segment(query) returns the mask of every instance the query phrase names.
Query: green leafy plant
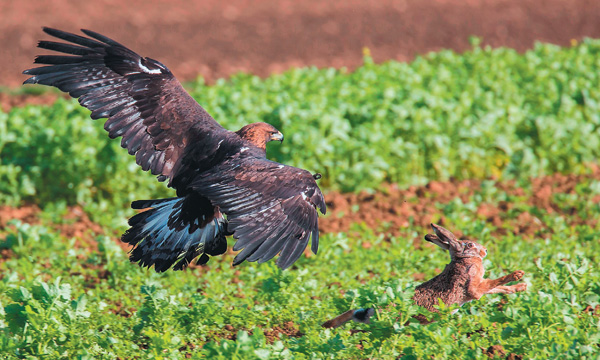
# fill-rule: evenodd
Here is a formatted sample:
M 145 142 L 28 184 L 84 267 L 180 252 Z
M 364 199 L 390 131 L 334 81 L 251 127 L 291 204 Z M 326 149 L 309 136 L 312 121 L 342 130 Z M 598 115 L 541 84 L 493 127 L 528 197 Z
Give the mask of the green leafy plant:
M 286 136 L 284 144 L 269 146 L 268 153 L 273 159 L 324 174 L 319 184 L 327 189 L 354 191 L 377 188 L 384 181 L 403 185 L 423 183 L 430 179 L 467 178 L 526 178 L 554 172 L 583 172 L 587 164 L 600 156 L 600 102 L 599 75 L 600 41 L 586 40 L 574 47 L 564 48 L 542 43 L 524 54 L 505 48 L 493 49 L 476 47 L 462 54 L 444 51 L 417 58 L 411 63 L 388 62 L 378 65 L 368 61 L 355 71 L 310 68 L 296 69 L 263 79 L 244 73 L 207 87 L 201 79 L 187 86 L 192 95 L 225 127 L 234 130 L 249 122 L 266 121 L 278 127 Z M 76 101 L 58 100 L 52 107 L 30 106 L 0 113 L 0 202 L 12 204 L 27 201 L 45 205 L 57 201 L 85 204 L 96 214 L 113 207 L 123 208 L 133 199 L 166 196 L 170 193 L 149 174 L 144 174 L 116 141 L 110 141 L 102 127 L 102 121 L 93 122 Z
M 597 186 L 596 181 L 580 181 L 569 202 L 585 216 L 585 223 L 577 223 L 568 211 L 547 213 L 520 198 L 530 198 L 534 189 L 525 181 L 521 192 L 510 192 L 483 184 L 467 198 L 441 203 L 431 198 L 449 226 L 461 230 L 466 238 L 478 239 L 489 251 L 485 264 L 489 277 L 496 277 L 511 269 L 524 269 L 528 291 L 509 295 L 489 295 L 458 308 L 440 306 L 440 314 L 430 314 L 412 303 L 413 288 L 420 282 L 412 279 L 416 272 L 430 279 L 448 263 L 447 253 L 412 243 L 429 230 L 412 224 L 401 230 L 405 235 L 390 238 L 358 224 L 347 233 L 322 234 L 319 255 L 301 259 L 290 269 L 282 271 L 271 263 L 231 266 L 233 253 L 212 259 L 209 265 L 178 272 L 155 273 L 129 263 L 125 252 L 116 245 L 117 238 L 97 236 L 98 246 L 82 246 L 78 239 L 66 238 L 52 227 L 57 218 L 48 211 L 62 211 L 58 208 L 46 210 L 37 226 L 13 221 L 0 236 L 0 248 L 10 253 L 0 263 L 0 354 L 6 358 L 117 358 L 328 359 L 359 359 L 484 358 L 495 350 L 525 358 L 595 358 L 600 344 L 600 271 L 598 267 L 600 213 L 594 200 L 588 196 Z M 369 306 L 377 308 L 370 324 L 351 324 L 334 330 L 320 328 L 321 323 L 349 309 Z M 501 201 L 517 205 L 516 210 L 506 211 L 497 227 L 478 217 L 474 209 Z M 514 223 L 522 213 L 537 213 L 536 218 L 547 227 L 533 236 L 514 235 Z M 422 325 L 412 316 L 422 313 L 436 322 Z M 367 240 L 372 246 L 366 250 L 362 245 Z
M 93 122 L 75 101 L 58 100 L 53 106 L 30 106 L 0 113 L 0 203 L 14 205 L 33 201 L 44 209 L 35 225 L 12 220 L 0 233 L 0 358 L 159 359 L 201 358 L 244 359 L 424 359 L 508 357 L 596 359 L 600 347 L 600 257 L 600 208 L 597 203 L 600 187 L 597 180 L 582 180 L 572 189 L 550 195 L 554 212 L 531 201 L 537 190 L 529 177 L 550 172 L 582 173 L 598 156 L 600 41 L 590 39 L 570 49 L 542 44 L 523 54 L 507 49 L 476 48 L 461 55 L 446 50 L 419 58 L 408 64 L 393 62 L 378 65 L 369 60 L 352 74 L 341 70 L 296 69 L 264 79 L 242 74 L 208 87 L 200 79 L 187 88 L 226 128 L 235 129 L 251 121 L 270 121 L 287 135 L 283 146 L 269 146 L 269 155 L 277 160 L 323 173 L 324 188 L 352 191 L 375 188 L 387 181 L 407 185 L 448 177 L 486 179 L 491 177 L 514 179 L 521 190 L 513 193 L 491 180 L 482 180 L 470 195 L 459 194 L 446 202 L 425 191 L 418 199 L 428 199 L 436 217 L 486 246 L 490 253 L 484 262 L 490 278 L 512 269 L 524 269 L 528 292 L 509 295 L 489 295 L 456 309 L 442 306 L 431 324 L 422 325 L 412 316 L 425 313 L 410 300 L 417 283 L 412 276 L 432 277 L 449 262 L 445 253 L 412 243 L 428 231 L 409 218 L 401 230 L 382 223 L 382 231 L 399 230 L 401 235 L 385 236 L 358 223 L 347 232 L 322 234 L 319 255 L 301 259 L 285 272 L 271 263 L 230 266 L 234 255 L 227 253 L 205 265 L 178 272 L 155 273 L 128 263 L 126 252 L 117 245 L 117 234 L 124 230 L 130 200 L 173 195 L 150 175 L 144 174 L 116 141 L 109 141 L 100 122 Z M 81 204 L 103 226 L 104 234 L 85 240 L 60 233 L 70 204 Z M 321 328 L 320 323 L 349 309 L 368 306 L 377 310 L 371 324 L 353 324 L 334 330 Z M 496 221 L 489 221 L 478 209 L 503 204 L 505 208 Z M 524 214 L 543 227 L 530 233 L 518 229 Z M 359 203 L 350 212 L 361 212 Z

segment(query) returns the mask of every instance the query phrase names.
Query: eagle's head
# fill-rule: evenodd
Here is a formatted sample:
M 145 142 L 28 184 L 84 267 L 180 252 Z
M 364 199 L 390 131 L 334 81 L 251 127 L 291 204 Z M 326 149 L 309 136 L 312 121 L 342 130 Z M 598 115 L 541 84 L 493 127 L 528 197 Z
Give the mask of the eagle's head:
M 271 141 L 278 141 L 283 142 L 284 138 L 283 134 L 273 126 L 269 124 L 263 122 L 259 122 L 246 125 L 236 132 L 243 139 L 248 141 L 259 148 L 266 150 L 266 144 Z

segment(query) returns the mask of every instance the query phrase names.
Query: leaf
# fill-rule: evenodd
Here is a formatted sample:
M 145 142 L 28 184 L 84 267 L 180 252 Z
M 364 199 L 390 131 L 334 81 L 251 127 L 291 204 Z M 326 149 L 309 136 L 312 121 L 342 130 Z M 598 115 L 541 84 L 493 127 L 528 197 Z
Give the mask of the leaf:
M 8 322 L 9 328 L 13 333 L 21 333 L 25 326 L 27 319 L 27 315 L 25 314 L 25 310 L 23 306 L 19 304 L 9 304 L 4 308 L 5 314 L 5 320 Z

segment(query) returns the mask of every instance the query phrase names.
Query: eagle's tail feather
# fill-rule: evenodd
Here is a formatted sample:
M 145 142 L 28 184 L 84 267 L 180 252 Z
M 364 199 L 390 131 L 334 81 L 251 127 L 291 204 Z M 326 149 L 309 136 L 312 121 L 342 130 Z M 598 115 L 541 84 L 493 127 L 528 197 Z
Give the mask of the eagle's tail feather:
M 164 272 L 174 265 L 173 270 L 182 270 L 195 258 L 200 255 L 197 264 L 205 264 L 209 259 L 208 255 L 220 255 L 227 250 L 226 234 L 227 223 L 220 213 L 212 215 L 212 219 L 206 219 L 207 213 L 190 213 L 190 209 L 202 208 L 197 203 L 191 204 L 195 199 L 188 197 L 177 197 L 164 199 L 134 201 L 131 208 L 138 209 L 150 208 L 138 214 L 129 219 L 130 228 L 123 234 L 121 240 L 134 246 L 130 253 L 130 261 L 139 262 L 140 266 L 151 267 L 153 264 L 156 272 Z

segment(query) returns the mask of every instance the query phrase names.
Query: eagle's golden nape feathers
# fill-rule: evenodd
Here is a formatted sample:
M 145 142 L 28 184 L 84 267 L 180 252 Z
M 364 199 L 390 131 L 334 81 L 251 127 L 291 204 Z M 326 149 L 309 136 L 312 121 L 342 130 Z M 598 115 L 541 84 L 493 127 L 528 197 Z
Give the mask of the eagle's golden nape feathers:
M 242 139 L 246 140 L 255 146 L 262 150 L 266 150 L 266 144 L 271 141 L 278 141 L 283 142 L 284 137 L 282 133 L 273 126 L 269 124 L 263 122 L 259 122 L 246 125 L 236 132 Z

